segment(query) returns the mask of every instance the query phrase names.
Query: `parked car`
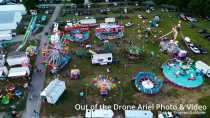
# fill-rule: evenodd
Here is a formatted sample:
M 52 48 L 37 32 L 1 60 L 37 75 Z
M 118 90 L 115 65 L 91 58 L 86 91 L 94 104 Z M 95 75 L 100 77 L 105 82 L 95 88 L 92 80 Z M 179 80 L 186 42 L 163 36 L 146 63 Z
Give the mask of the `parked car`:
M 198 22 L 198 20 L 190 16 L 186 16 L 186 19 L 191 22 Z
M 201 34 L 208 33 L 208 30 L 206 29 L 202 29 L 197 32 Z
M 180 19 L 186 21 L 187 21 L 186 17 L 183 13 L 179 15 Z

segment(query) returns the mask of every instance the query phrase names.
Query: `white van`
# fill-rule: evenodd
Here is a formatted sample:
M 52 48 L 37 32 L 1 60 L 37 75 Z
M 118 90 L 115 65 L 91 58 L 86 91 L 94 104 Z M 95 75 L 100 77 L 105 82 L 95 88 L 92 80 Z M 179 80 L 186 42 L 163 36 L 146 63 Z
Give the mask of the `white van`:
M 196 68 L 208 77 L 210 78 L 210 66 L 205 63 L 201 61 L 196 61 L 195 66 Z

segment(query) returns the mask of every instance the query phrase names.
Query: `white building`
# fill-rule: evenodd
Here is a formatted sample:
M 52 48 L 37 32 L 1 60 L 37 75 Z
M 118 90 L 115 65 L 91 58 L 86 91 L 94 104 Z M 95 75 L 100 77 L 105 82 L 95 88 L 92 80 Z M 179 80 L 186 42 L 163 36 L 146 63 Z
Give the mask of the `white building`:
M 30 75 L 30 71 L 29 67 L 13 67 L 15 68 L 10 68 L 8 76 L 10 78 L 24 77 L 26 77 Z
M 62 95 L 66 88 L 65 83 L 66 82 L 56 79 L 52 81 L 51 81 L 49 85 L 41 92 L 41 96 L 45 98 L 46 98 L 47 102 L 51 104 L 55 104 L 61 95 Z
M 26 14 L 26 7 L 25 9 L 24 5 L 20 4 L 16 4 L 14 5 L 0 5 L 0 27 L 1 25 L 0 30 L 0 41 L 3 40 L 11 40 L 12 38 L 12 30 L 15 30 L 20 22 L 21 22 L 22 16 Z
M 125 118 L 153 118 L 153 113 L 151 111 L 141 110 L 125 110 Z
M 85 118 L 113 118 L 114 114 L 112 110 L 97 109 L 92 110 L 90 109 L 86 109 Z

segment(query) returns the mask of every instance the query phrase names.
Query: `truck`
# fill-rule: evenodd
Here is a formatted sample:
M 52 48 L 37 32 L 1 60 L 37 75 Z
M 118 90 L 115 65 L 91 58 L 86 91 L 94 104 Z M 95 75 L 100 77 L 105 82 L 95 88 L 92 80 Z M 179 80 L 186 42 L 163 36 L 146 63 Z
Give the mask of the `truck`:
M 209 79 L 210 77 L 210 66 L 205 63 L 202 61 L 196 61 L 195 65 L 196 69 L 197 69 L 207 76 Z

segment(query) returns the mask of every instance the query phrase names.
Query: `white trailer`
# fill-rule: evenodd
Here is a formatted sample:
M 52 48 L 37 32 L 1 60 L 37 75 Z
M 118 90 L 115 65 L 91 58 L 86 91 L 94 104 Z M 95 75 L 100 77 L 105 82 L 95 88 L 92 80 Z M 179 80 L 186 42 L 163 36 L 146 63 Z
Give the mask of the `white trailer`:
M 30 60 L 26 53 L 18 53 L 14 54 L 10 54 L 7 58 L 6 60 L 9 66 L 14 66 L 18 65 L 29 64 Z
M 195 64 L 195 67 L 204 74 L 208 77 L 210 78 L 210 66 L 205 63 L 201 61 L 197 61 Z
M 106 53 L 102 54 L 93 54 L 92 57 L 92 64 L 96 64 L 103 65 L 111 64 L 113 60 L 113 58 L 112 53 Z

